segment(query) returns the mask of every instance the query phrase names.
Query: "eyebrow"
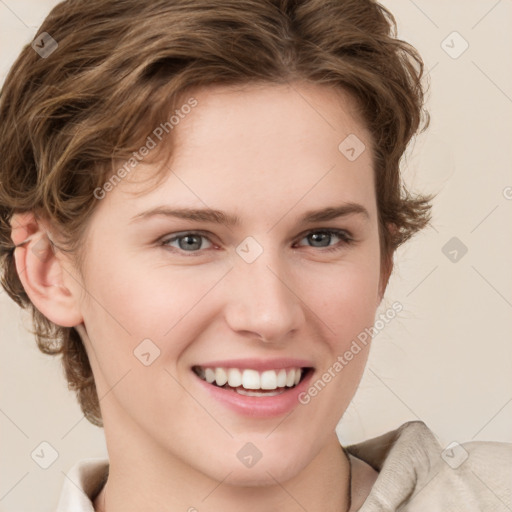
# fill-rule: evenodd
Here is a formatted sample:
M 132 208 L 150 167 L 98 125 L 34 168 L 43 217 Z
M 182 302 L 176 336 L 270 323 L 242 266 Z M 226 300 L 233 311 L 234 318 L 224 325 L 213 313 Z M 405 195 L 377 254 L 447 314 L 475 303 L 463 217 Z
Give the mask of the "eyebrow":
M 144 211 L 136 215 L 130 219 L 130 223 L 139 222 L 157 216 L 173 217 L 188 220 L 221 224 L 232 227 L 241 225 L 239 216 L 229 214 L 219 210 L 207 208 L 202 209 L 188 208 L 171 208 L 167 206 L 159 206 L 148 210 Z M 370 215 L 365 207 L 357 203 L 350 202 L 337 206 L 331 206 L 318 210 L 311 210 L 305 213 L 299 220 L 300 223 L 314 223 L 326 221 L 348 216 L 354 214 L 359 214 L 369 219 Z

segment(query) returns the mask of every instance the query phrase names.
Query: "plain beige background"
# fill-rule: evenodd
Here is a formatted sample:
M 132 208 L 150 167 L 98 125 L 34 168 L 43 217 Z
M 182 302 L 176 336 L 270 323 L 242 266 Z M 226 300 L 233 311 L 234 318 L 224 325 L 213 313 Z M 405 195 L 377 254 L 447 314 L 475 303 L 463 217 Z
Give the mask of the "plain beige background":
M 396 268 L 381 311 L 398 300 L 405 308 L 375 339 L 366 371 L 357 394 L 337 430 L 342 443 L 357 442 L 395 428 L 409 420 L 421 419 L 437 434 L 442 445 L 473 440 L 512 441 L 512 240 L 511 231 L 512 209 L 512 29 L 512 2 L 508 0 L 387 0 L 383 2 L 397 17 L 400 36 L 415 45 L 423 56 L 432 79 L 428 105 L 432 116 L 431 129 L 417 140 L 407 159 L 406 174 L 409 185 L 419 192 L 436 192 L 433 226 L 396 253 Z M 85 421 L 73 394 L 67 390 L 59 360 L 40 354 L 29 331 L 30 321 L 6 295 L 0 291 L 0 433 L 0 512 L 48 512 L 54 510 L 66 472 L 78 459 L 107 455 L 102 430 Z M 57 2 L 46 0 L 0 0 L 0 83 L 22 47 L 34 38 L 43 19 Z M 59 456 L 46 471 L 37 465 L 30 455 L 43 442 L 50 443 Z M 461 243 L 468 249 L 462 256 Z

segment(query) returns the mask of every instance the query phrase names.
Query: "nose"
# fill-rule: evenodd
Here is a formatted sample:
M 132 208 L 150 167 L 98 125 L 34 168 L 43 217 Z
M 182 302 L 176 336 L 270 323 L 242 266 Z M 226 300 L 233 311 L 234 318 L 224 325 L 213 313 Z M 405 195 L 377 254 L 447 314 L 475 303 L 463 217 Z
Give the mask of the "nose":
M 256 337 L 266 342 L 279 344 L 290 338 L 305 322 L 304 305 L 298 292 L 298 278 L 286 264 L 278 250 L 266 250 L 254 262 L 248 263 L 240 258 L 236 258 L 234 267 L 227 277 L 224 290 L 226 299 L 225 310 L 225 318 L 231 329 L 239 334 L 250 337 Z

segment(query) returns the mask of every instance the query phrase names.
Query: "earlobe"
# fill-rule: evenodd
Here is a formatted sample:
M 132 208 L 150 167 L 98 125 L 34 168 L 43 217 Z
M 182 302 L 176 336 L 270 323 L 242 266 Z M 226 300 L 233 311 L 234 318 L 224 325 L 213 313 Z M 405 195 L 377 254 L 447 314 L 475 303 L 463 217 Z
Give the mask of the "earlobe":
M 69 271 L 63 266 L 63 260 L 65 259 L 49 237 L 46 225 L 36 218 L 33 213 L 16 214 L 11 218 L 11 238 L 15 246 L 14 256 L 17 272 L 24 288 L 32 303 L 44 316 L 57 325 L 65 327 L 74 327 L 83 321 L 78 305 L 76 294 L 66 286 L 65 273 Z

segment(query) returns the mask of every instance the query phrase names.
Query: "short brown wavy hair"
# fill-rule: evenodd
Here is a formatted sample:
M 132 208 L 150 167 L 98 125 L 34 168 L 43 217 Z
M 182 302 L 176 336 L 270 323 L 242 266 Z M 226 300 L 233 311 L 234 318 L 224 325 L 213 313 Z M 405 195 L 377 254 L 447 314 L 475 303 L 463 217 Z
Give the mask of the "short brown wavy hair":
M 398 165 L 411 138 L 428 124 L 429 115 L 424 108 L 423 60 L 413 47 L 397 38 L 395 18 L 382 6 L 373 0 L 151 0 L 66 0 L 56 6 L 43 23 L 38 34 L 48 33 L 59 45 L 43 59 L 30 44 L 25 46 L 8 74 L 0 94 L 0 253 L 1 283 L 11 298 L 23 308 L 30 308 L 38 347 L 46 354 L 61 355 L 69 388 L 75 391 L 83 413 L 92 424 L 103 426 L 95 383 L 84 346 L 76 328 L 55 325 L 36 309 L 23 288 L 15 267 L 10 221 L 14 212 L 33 212 L 49 221 L 79 265 L 84 247 L 82 242 L 87 222 L 97 203 L 94 191 L 110 178 L 117 162 L 127 161 L 156 126 L 165 121 L 192 88 L 214 85 L 283 84 L 298 80 L 337 87 L 352 93 L 372 138 L 382 257 L 388 255 L 430 221 L 430 196 L 412 196 L 403 185 Z

